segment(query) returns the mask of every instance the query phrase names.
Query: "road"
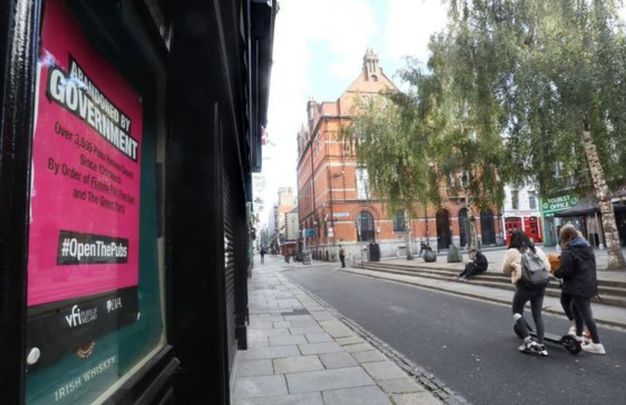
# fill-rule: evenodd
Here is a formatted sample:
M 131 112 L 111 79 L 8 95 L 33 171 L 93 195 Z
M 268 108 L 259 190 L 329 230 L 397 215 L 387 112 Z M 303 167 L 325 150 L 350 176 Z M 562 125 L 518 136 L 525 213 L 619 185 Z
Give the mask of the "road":
M 542 358 L 517 352 L 520 341 L 513 333 L 510 309 L 504 306 L 427 290 L 412 286 L 335 271 L 330 267 L 301 267 L 283 273 L 401 353 L 408 359 L 432 373 L 473 404 L 607 404 L 626 403 L 626 332 L 600 327 L 600 335 L 608 353 L 605 357 L 584 353 L 574 357 L 557 345 L 548 345 L 549 358 Z M 568 320 L 544 315 L 547 330 L 560 334 L 566 331 L 569 325 Z

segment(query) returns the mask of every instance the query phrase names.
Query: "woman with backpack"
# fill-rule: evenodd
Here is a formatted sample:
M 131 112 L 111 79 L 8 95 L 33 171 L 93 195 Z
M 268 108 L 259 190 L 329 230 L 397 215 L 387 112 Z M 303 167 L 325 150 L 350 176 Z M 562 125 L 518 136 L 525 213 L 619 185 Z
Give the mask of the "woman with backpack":
M 511 276 L 511 282 L 516 288 L 512 304 L 513 317 L 517 328 L 524 340 L 522 345 L 517 349 L 526 353 L 534 353 L 546 357 L 548 353 L 543 343 L 544 333 L 544 326 L 542 316 L 542 305 L 550 269 L 550 265 L 543 251 L 532 243 L 524 232 L 516 229 L 511 235 L 510 244 L 503 260 L 502 271 L 506 274 Z M 536 342 L 530 335 L 525 320 L 523 316 L 524 306 L 529 300 L 531 304 L 531 310 L 535 325 L 537 338 Z
M 570 223 L 561 228 L 559 235 L 561 246 L 561 264 L 559 270 L 553 275 L 563 279 L 561 302 L 566 314 L 571 313 L 575 321 L 575 334 L 578 341 L 583 343 L 583 327 L 587 325 L 592 341 L 582 346 L 583 351 L 595 354 L 606 354 L 605 349 L 599 339 L 597 327 L 591 309 L 591 298 L 597 294 L 596 263 L 593 249 L 590 245 Z

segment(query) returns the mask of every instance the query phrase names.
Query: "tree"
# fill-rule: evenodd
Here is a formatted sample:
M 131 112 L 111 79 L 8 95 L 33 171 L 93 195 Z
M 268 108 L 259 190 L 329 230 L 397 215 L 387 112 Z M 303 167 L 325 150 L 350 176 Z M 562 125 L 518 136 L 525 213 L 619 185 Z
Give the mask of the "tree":
M 409 99 L 402 103 L 398 99 L 405 97 L 400 93 L 388 92 L 364 101 L 357 97 L 351 114 L 352 124 L 343 129 L 342 136 L 344 141 L 353 144 L 359 162 L 367 167 L 371 188 L 375 195 L 383 197 L 388 212 L 394 213 L 400 210 L 406 213 L 408 226 L 405 231 L 405 238 L 407 242 L 407 258 L 413 258 L 410 246 L 411 233 L 410 218 L 417 215 L 417 201 L 427 202 L 431 195 L 431 187 L 427 155 L 428 149 L 425 144 L 428 140 L 420 135 L 415 125 L 415 111 Z
M 626 162 L 625 138 L 626 133 L 626 38 L 617 14 L 618 0 L 557 0 L 549 2 L 538 0 L 515 1 L 501 0 L 452 2 L 451 8 L 463 11 L 464 18 L 473 28 L 471 41 L 478 49 L 500 49 L 496 79 L 496 93 L 506 116 L 505 134 L 508 165 L 502 169 L 510 179 L 517 183 L 531 181 L 538 184 L 542 197 L 569 187 L 581 196 L 590 193 L 598 200 L 609 258 L 609 269 L 626 266 L 621 250 L 611 199 L 612 194 L 625 184 L 624 169 Z M 573 182 L 565 181 L 572 176 Z

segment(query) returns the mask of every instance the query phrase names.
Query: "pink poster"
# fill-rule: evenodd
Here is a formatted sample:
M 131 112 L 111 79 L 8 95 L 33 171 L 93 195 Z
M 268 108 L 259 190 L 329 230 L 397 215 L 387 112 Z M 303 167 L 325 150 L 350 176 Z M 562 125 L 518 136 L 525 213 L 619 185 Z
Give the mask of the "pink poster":
M 127 81 L 87 40 L 77 23 L 59 0 L 48 0 L 45 8 L 37 86 L 37 107 L 33 145 L 28 268 L 28 306 L 36 305 L 90 296 L 137 286 L 138 280 L 141 139 L 143 110 L 140 97 Z

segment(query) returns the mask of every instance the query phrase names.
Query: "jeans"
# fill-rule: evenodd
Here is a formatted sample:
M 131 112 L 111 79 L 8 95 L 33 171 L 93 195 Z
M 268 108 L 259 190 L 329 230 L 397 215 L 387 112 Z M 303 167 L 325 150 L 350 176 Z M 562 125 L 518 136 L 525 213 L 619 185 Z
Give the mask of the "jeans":
M 339 257 L 341 262 L 341 267 L 344 268 L 345 268 L 345 257 L 344 255 L 340 255 Z
M 484 272 L 484 270 L 479 269 L 479 268 L 476 264 L 472 262 L 468 262 L 466 265 L 464 271 L 458 276 L 463 276 L 467 278 L 468 279 L 473 276 L 480 274 Z
M 530 300 L 531 306 L 531 310 L 535 325 L 537 338 L 538 343 L 542 344 L 544 337 L 544 326 L 542 316 L 542 305 L 545 292 L 545 287 L 531 289 L 527 287 L 520 281 L 517 286 L 515 294 L 513 298 L 512 306 L 512 310 L 515 320 L 523 338 L 526 338 L 530 335 L 525 321 L 523 317 L 524 305 Z
M 600 343 L 597 327 L 593 318 L 591 306 L 590 298 L 570 295 L 571 294 L 562 293 L 561 298 L 561 303 L 564 310 L 569 319 L 575 321 L 576 327 L 576 333 L 578 336 L 582 336 L 583 328 L 586 324 L 592 339 L 593 343 Z

